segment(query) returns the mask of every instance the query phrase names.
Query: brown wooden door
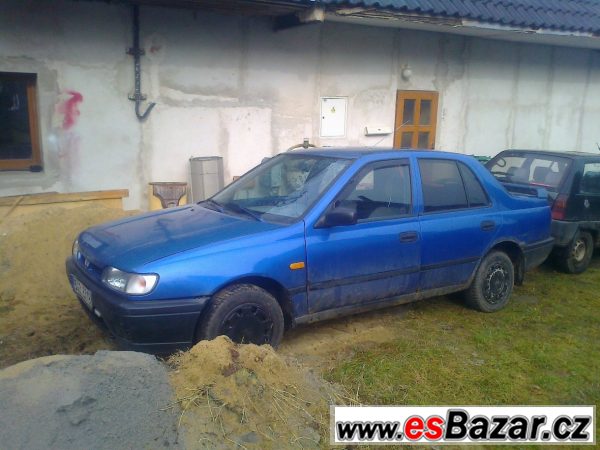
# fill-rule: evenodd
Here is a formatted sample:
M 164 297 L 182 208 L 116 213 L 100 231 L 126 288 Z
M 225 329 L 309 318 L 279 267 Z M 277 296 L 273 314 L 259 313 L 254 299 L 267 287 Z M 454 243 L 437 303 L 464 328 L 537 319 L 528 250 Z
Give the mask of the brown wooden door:
M 433 149 L 435 145 L 438 102 L 438 93 L 431 91 L 398 91 L 397 95 L 394 143 L 394 148 L 420 148 Z

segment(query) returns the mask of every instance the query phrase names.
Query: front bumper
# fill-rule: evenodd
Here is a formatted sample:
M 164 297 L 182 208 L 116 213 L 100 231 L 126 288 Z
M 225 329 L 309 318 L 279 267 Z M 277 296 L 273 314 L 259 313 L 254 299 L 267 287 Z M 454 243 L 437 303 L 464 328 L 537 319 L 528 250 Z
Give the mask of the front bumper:
M 524 253 L 525 270 L 529 270 L 534 268 L 540 265 L 547 259 L 551 252 L 554 246 L 554 238 L 550 238 L 543 241 L 527 246 L 523 249 Z
M 129 300 L 103 286 L 100 282 L 91 277 L 69 257 L 66 262 L 66 270 L 70 283 L 73 288 L 73 277 L 77 278 L 86 287 L 92 292 L 92 310 L 79 298 L 82 307 L 94 322 L 101 327 L 108 330 L 116 339 L 120 346 L 127 349 L 152 353 L 170 353 L 176 350 L 188 348 L 194 343 L 195 333 L 200 315 L 208 301 L 210 297 L 202 297 L 190 299 L 164 300 Z

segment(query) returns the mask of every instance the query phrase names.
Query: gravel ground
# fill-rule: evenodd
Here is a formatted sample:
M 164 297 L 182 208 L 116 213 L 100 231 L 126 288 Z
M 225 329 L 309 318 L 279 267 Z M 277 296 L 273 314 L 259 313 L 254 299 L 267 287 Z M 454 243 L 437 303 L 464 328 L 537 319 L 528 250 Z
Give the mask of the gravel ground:
M 142 353 L 100 351 L 93 355 L 71 356 L 50 356 L 23 362 L 0 371 L 0 447 L 8 449 L 43 449 L 52 448 L 65 450 L 74 449 L 140 449 L 185 448 L 182 437 L 178 438 L 177 427 L 180 412 L 177 407 L 167 407 L 173 404 L 174 397 L 165 366 L 151 356 Z

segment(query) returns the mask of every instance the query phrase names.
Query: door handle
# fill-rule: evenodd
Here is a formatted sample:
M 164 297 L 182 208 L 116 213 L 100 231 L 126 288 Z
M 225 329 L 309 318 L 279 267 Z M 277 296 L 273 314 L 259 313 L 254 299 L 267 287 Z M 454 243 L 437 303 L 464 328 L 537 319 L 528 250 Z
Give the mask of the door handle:
M 488 221 L 482 221 L 481 224 L 481 230 L 484 231 L 491 231 L 495 229 L 495 222 L 490 220 Z
M 399 235 L 400 242 L 403 243 L 407 243 L 416 242 L 418 239 L 418 233 L 415 231 L 407 231 L 409 232 L 404 232 Z

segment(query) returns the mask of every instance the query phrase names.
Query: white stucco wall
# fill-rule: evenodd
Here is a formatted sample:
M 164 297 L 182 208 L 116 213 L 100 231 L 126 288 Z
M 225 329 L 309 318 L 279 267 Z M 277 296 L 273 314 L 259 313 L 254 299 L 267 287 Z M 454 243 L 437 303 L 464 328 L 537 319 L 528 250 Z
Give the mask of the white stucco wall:
M 133 62 L 124 50 L 131 45 L 130 12 L 128 7 L 97 2 L 44 2 L 8 0 L 0 3 L 0 71 L 37 72 L 44 173 L 0 172 L 0 196 L 47 191 L 66 192 L 123 188 L 131 190 L 126 208 L 146 207 L 146 186 L 149 181 L 187 181 L 189 156 L 223 156 L 227 183 L 262 160 L 308 138 L 317 145 L 373 145 L 382 138 L 364 136 L 365 125 L 394 126 L 396 90 L 437 90 L 440 96 L 436 149 L 492 156 L 506 147 L 596 151 L 600 136 L 600 51 L 511 43 L 450 35 L 332 23 L 300 27 L 273 33 L 270 20 L 209 14 L 199 11 L 143 7 L 141 15 L 142 41 L 144 47 L 142 89 L 157 105 L 145 123 L 136 120 L 133 103 L 126 98 L 133 90 Z M 320 96 L 348 96 L 347 133 L 345 138 L 327 139 L 319 138 Z M 64 104 L 75 92 L 82 95 L 72 127 L 65 126 Z M 408 82 L 399 75 L 407 63 L 414 73 Z M 392 146 L 391 134 L 378 145 Z

